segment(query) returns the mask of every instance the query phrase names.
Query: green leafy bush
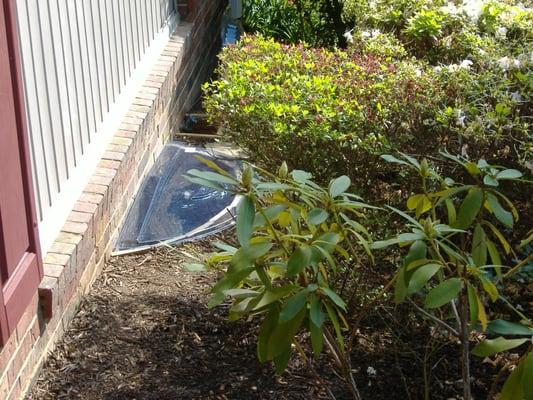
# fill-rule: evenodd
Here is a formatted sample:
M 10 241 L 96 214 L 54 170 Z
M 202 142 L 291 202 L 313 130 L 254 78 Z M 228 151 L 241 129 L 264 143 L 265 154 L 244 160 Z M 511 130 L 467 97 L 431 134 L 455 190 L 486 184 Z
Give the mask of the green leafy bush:
M 491 165 L 481 158 L 476 164 L 464 158 L 443 154 L 469 173 L 470 182 L 466 184 L 442 176 L 424 158 L 421 162 L 403 153 L 401 159 L 388 155 L 382 157 L 387 161 L 407 167 L 421 178 L 421 191 L 410 196 L 407 202 L 407 208 L 414 216 L 390 207 L 405 219 L 409 231 L 387 240 L 373 243 L 374 249 L 397 245 L 410 248 L 395 276 L 395 301 L 399 302 L 418 295 L 428 311 L 418 310 L 462 341 L 462 364 L 465 400 L 471 398 L 470 388 L 469 353 L 470 333 L 480 325 L 482 331 L 486 331 L 489 326 L 489 314 L 485 305 L 501 300 L 501 289 L 506 280 L 528 261 L 532 259 L 533 254 L 511 269 L 507 264 L 514 254 L 507 233 L 519 219 L 519 213 L 513 204 L 503 193 L 501 187 L 508 182 L 518 181 L 523 175 L 517 170 Z M 518 315 L 528 326 L 503 322 L 491 325 L 494 332 L 494 325 L 515 326 L 508 334 L 514 335 L 518 326 L 525 338 L 515 339 L 499 338 L 482 342 L 474 348 L 473 353 L 479 356 L 487 356 L 519 346 L 529 341 L 531 347 L 533 335 L 532 322 L 518 310 Z M 514 391 L 533 392 L 533 383 L 518 372 L 518 384 L 511 379 L 504 389 L 504 393 Z M 533 356 L 525 354 L 517 370 L 533 368 Z M 440 318 L 443 308 L 449 308 L 456 321 L 450 323 Z
M 344 376 L 355 398 L 359 398 L 350 363 L 349 343 L 345 345 L 344 331 L 348 329 L 347 314 L 352 317 L 362 311 L 349 308 L 343 292 L 347 272 L 353 275 L 362 257 L 371 257 L 368 232 L 365 226 L 365 210 L 371 207 L 349 192 L 352 181 L 345 175 L 331 181 L 327 187 L 320 187 L 311 180 L 311 174 L 300 170 L 289 172 L 286 164 L 282 165 L 276 177 L 261 169 L 257 175 L 251 166 L 246 166 L 240 182 L 215 165 L 210 164 L 218 172 L 188 171 L 187 176 L 193 182 L 220 188 L 221 183 L 226 184 L 226 189 L 242 196 L 236 221 L 238 248 L 221 242 L 215 244 L 221 251 L 207 258 L 206 267 L 223 271 L 223 275 L 213 288 L 210 306 L 216 306 L 229 299 L 232 304 L 228 314 L 232 320 L 253 316 L 262 320 L 258 335 L 257 354 L 260 362 L 273 361 L 279 374 L 284 371 L 294 350 L 307 359 L 298 335 L 301 331 L 309 332 L 312 351 L 317 358 L 325 345 L 332 354 L 340 373 Z M 197 271 L 203 267 L 195 264 L 187 268 Z
M 286 159 L 290 167 L 310 170 L 322 182 L 337 174 L 347 174 L 358 183 L 366 180 L 369 173 L 374 173 L 376 155 L 400 146 L 420 145 L 424 142 L 434 145 L 435 137 L 429 133 L 423 137 L 425 121 L 435 115 L 436 108 L 433 82 L 430 74 L 421 74 L 423 66 L 412 60 L 395 62 L 383 56 L 338 50 L 313 49 L 303 46 L 283 45 L 259 36 L 246 36 L 237 46 L 226 48 L 220 56 L 219 74 L 220 79 L 204 86 L 205 99 L 204 104 L 214 122 L 222 125 L 226 137 L 243 148 L 255 159 L 268 168 L 274 168 Z
M 340 0 L 244 0 L 243 5 L 243 23 L 247 32 L 256 33 L 287 43 L 294 43 L 303 42 L 315 46 L 326 46 L 345 45 L 345 39 L 343 35 L 345 30 L 345 25 L 342 19 L 342 4 Z

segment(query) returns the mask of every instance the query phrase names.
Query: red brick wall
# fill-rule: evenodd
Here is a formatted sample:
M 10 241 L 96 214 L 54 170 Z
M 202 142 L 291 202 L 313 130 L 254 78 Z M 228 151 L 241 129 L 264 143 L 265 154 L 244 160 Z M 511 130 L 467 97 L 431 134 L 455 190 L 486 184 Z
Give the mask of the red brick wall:
M 29 388 L 47 354 L 52 351 L 57 340 L 61 338 L 76 312 L 79 302 L 101 270 L 111 248 L 111 241 L 114 237 L 141 179 L 153 163 L 163 145 L 179 128 L 179 123 L 192 104 L 199 92 L 199 86 L 206 78 L 212 66 L 219 44 L 219 30 L 222 12 L 226 2 L 217 0 L 197 0 L 186 21 L 180 24 L 168 42 L 142 89 L 133 100 L 128 113 L 87 185 L 51 248 L 44 258 L 44 279 L 12 336 L 0 352 L 0 399 L 20 399 Z

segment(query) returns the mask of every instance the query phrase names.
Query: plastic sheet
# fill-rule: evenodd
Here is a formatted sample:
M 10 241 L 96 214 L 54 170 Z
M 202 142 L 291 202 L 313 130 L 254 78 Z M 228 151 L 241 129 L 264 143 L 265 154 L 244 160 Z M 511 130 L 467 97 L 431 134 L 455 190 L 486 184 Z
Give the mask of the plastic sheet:
M 183 175 L 190 169 L 208 170 L 210 169 L 194 156 L 200 155 L 215 162 L 236 177 L 240 167 L 240 162 L 234 158 L 228 158 L 202 148 L 192 146 L 177 142 L 171 142 L 165 146 L 149 173 L 144 180 L 130 209 L 116 243 L 114 254 L 131 253 L 164 244 L 174 244 L 204 237 L 230 227 L 233 223 L 238 200 L 232 193 L 219 191 L 189 182 Z

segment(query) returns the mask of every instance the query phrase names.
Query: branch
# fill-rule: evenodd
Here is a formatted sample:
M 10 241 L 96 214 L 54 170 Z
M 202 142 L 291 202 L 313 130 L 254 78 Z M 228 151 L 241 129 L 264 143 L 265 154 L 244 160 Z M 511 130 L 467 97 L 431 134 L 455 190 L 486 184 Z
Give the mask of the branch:
M 439 325 L 455 336 L 459 338 L 459 332 L 445 322 L 440 319 L 429 313 L 425 310 L 417 305 L 414 301 L 409 298 L 407 298 L 407 299 L 412 306 L 419 312 Z

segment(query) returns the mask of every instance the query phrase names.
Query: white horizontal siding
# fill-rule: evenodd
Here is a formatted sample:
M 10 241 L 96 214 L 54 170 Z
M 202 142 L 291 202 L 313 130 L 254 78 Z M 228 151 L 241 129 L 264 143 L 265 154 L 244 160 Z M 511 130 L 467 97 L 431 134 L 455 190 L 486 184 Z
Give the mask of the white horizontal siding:
M 25 95 L 34 181 L 42 242 L 52 241 L 59 228 L 58 217 L 71 208 L 83 185 L 71 182 L 90 175 L 110 136 L 111 121 L 117 121 L 119 109 L 124 109 L 125 95 L 131 85 L 138 84 L 142 67 L 156 57 L 154 48 L 171 32 L 176 21 L 174 0 L 16 0 L 24 79 Z

